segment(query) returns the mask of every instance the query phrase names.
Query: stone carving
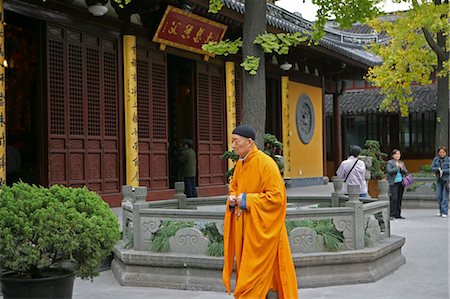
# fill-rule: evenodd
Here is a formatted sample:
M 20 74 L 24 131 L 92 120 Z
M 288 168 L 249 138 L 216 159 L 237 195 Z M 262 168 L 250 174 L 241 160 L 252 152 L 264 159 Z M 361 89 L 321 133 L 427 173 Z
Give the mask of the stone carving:
M 141 222 L 143 230 L 143 233 L 155 233 L 159 228 L 161 224 L 161 220 L 153 218 L 149 218 L 143 217 L 142 219 L 141 217 Z
M 289 235 L 289 241 L 292 254 L 293 253 L 303 253 L 318 252 L 325 251 L 324 242 L 323 237 L 319 235 L 313 230 L 311 228 L 303 227 L 299 227 L 292 230 Z
M 170 252 L 182 253 L 195 254 L 206 254 L 209 242 L 208 238 L 204 237 L 202 233 L 198 229 L 194 228 L 182 228 L 176 232 L 175 236 L 169 238 Z
M 308 144 L 311 140 L 313 136 L 315 125 L 315 114 L 313 105 L 308 95 L 302 94 L 299 99 L 297 104 L 296 111 L 296 121 L 297 131 L 299 136 L 301 140 L 304 144 Z
M 370 214 L 371 215 L 366 215 L 364 218 L 365 223 L 364 224 L 365 232 L 369 238 L 372 244 L 376 243 L 377 242 L 381 239 L 381 229 L 379 223 L 379 222 L 375 217 L 374 215 Z
M 352 222 L 351 218 L 345 217 L 334 217 L 333 219 L 333 223 L 338 231 L 343 232 L 344 240 L 343 248 L 347 249 L 352 249 L 353 240 L 352 233 L 353 233 Z
M 151 240 L 153 235 L 159 228 L 161 224 L 161 220 L 153 218 L 145 217 L 143 217 L 139 220 L 141 220 L 140 241 L 141 248 L 146 250 L 150 250 Z

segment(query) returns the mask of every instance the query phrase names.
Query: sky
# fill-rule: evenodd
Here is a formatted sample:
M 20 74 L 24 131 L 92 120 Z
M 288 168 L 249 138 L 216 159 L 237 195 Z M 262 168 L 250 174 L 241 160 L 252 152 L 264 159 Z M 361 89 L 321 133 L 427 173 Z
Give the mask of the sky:
M 312 4 L 311 0 L 305 0 L 305 4 L 303 0 L 280 0 L 275 2 L 277 3 L 275 4 L 291 12 L 296 12 L 296 11 L 301 13 L 303 18 L 308 19 L 306 20 L 314 21 L 317 8 L 318 7 Z M 403 3 L 401 4 L 393 3 L 390 1 L 386 1 L 386 5 L 382 6 L 382 11 L 389 12 L 401 10 L 408 10 L 408 4 Z

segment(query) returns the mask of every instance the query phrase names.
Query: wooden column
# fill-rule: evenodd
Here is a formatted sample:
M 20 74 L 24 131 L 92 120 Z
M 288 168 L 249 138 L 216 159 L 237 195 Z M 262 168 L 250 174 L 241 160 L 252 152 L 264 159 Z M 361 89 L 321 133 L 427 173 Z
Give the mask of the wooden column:
M 282 135 L 283 155 L 285 158 L 285 163 L 284 178 L 286 179 L 290 178 L 290 139 L 291 133 L 290 124 L 289 101 L 289 76 L 281 76 L 281 87 L 282 109 Z
M 123 53 L 124 57 L 123 61 L 124 65 L 124 85 L 125 129 L 126 171 L 126 184 L 130 186 L 137 187 L 139 186 L 139 172 L 138 149 L 138 137 L 137 86 L 136 36 L 131 35 L 123 35 Z
M 0 185 L 6 184 L 6 101 L 5 92 L 6 78 L 5 65 L 3 65 L 5 58 L 5 42 L 4 38 L 5 34 L 4 29 L 4 13 L 3 0 L 0 0 L 0 65 L 0 128 Z
M 340 101 L 339 97 L 341 96 L 337 92 L 333 92 L 333 128 L 334 126 L 333 135 L 333 150 L 334 158 L 333 156 L 335 171 L 336 171 L 342 161 L 342 131 L 341 124 Z
M 227 118 L 227 138 L 228 150 L 231 151 L 232 147 L 231 137 L 233 129 L 236 127 L 236 101 L 235 78 L 235 62 L 226 62 L 225 66 L 226 74 L 226 96 Z M 229 158 L 228 165 L 228 169 L 230 169 L 234 166 L 232 162 Z
M 322 147 L 323 149 L 322 153 L 323 157 L 323 176 L 327 176 L 327 149 L 326 128 L 327 130 L 326 123 L 326 102 L 325 83 L 325 79 L 322 75 L 321 79 L 322 93 L 322 138 L 323 142 Z

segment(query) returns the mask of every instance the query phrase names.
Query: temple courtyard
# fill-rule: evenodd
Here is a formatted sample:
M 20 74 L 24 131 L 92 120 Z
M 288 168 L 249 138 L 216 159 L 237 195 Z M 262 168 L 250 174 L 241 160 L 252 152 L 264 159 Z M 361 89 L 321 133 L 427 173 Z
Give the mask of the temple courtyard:
M 299 297 L 303 299 L 331 298 L 336 299 L 379 299 L 399 299 L 403 298 L 414 299 L 442 299 L 449 298 L 449 220 L 436 216 L 437 209 L 403 209 L 403 215 L 407 219 L 391 221 L 391 234 L 406 237 L 406 242 L 402 249 L 402 253 L 406 259 L 406 263 L 392 273 L 373 283 L 358 284 L 316 288 L 303 288 L 300 284 Z M 225 293 L 201 291 L 191 291 L 138 287 L 127 287 L 119 285 L 111 270 L 106 270 L 92 282 L 76 279 L 74 290 L 74 299 L 91 298 L 99 299 L 158 298 L 233 298 Z M 330 185 L 287 189 L 289 195 L 298 193 L 314 195 L 332 193 L 332 186 Z

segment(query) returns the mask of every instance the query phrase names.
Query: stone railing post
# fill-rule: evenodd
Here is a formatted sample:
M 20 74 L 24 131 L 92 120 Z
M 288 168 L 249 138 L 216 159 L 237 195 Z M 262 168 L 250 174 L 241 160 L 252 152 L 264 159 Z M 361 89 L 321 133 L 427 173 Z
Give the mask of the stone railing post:
M 338 176 L 333 176 L 332 179 L 333 184 L 334 188 L 334 192 L 332 193 L 331 200 L 331 207 L 339 207 L 339 199 L 344 195 L 342 191 L 344 180 L 337 177 Z
M 185 194 L 184 193 L 185 186 L 184 182 L 175 182 L 175 188 L 176 192 L 175 197 L 178 201 L 178 209 L 187 209 L 187 198 Z
M 346 207 L 350 207 L 354 209 L 353 216 L 352 243 L 353 249 L 360 249 L 364 248 L 364 223 L 363 206 L 362 202 L 359 201 L 360 187 L 359 185 L 348 185 L 347 188 L 349 196 L 349 201 L 345 205 Z
M 127 185 L 123 185 L 122 188 L 122 229 L 123 239 L 125 239 L 136 244 L 135 242 L 139 232 L 139 221 L 135 218 L 140 216 L 134 212 L 135 210 L 146 206 L 147 188 L 145 187 L 135 187 Z
M 378 189 L 379 191 L 378 200 L 383 201 L 388 201 L 389 203 L 390 198 L 388 192 L 389 186 L 389 182 L 386 180 L 378 180 Z M 388 204 L 384 213 L 383 211 L 383 218 L 386 225 L 387 235 L 387 237 L 390 237 L 390 223 L 389 219 L 390 213 L 390 205 Z
M 143 208 L 147 207 L 146 199 L 147 197 L 147 187 L 141 187 L 123 186 L 122 191 L 123 194 L 122 209 L 127 205 L 132 205 L 132 223 L 133 243 L 133 248 L 136 250 L 140 250 L 140 221 L 141 223 L 140 217 L 139 210 Z M 127 223 L 126 214 L 123 210 L 123 223 L 125 226 Z
M 384 200 L 389 201 L 388 188 L 389 190 L 389 182 L 386 180 L 378 180 L 378 188 L 379 192 L 378 199 L 380 200 Z

